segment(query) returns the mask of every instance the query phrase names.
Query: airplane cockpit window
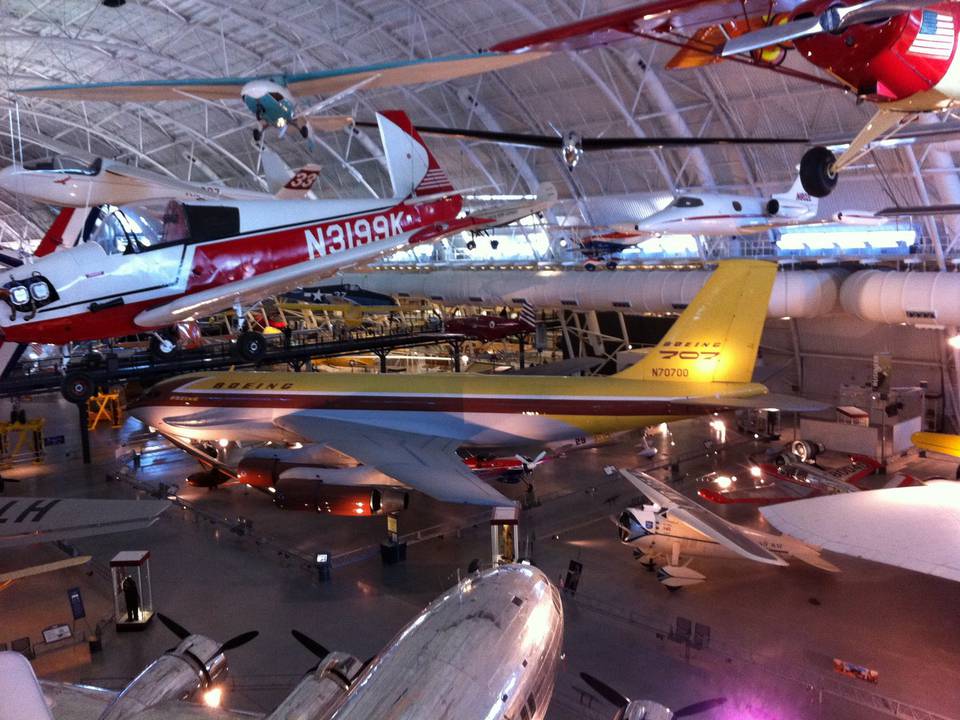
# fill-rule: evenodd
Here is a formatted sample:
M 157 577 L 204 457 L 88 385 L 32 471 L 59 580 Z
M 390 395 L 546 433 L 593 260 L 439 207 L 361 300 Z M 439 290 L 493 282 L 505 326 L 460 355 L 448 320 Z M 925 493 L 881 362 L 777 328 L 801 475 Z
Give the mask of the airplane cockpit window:
M 101 245 L 108 254 L 131 254 L 166 245 L 183 241 L 190 237 L 188 221 L 182 204 L 175 201 L 118 207 L 109 206 L 104 208 L 92 232 L 90 240 Z
M 98 158 L 88 166 L 76 159 L 65 156 L 53 156 L 23 163 L 23 169 L 32 172 L 45 172 L 92 176 L 98 174 L 101 168 L 102 159 Z
M 273 92 L 269 93 L 270 96 L 271 97 L 278 102 L 282 102 L 284 100 L 284 96 L 281 93 L 277 92 Z
M 673 206 L 679 208 L 687 208 L 700 207 L 704 205 L 703 200 L 699 198 L 691 196 L 680 196 L 673 202 Z

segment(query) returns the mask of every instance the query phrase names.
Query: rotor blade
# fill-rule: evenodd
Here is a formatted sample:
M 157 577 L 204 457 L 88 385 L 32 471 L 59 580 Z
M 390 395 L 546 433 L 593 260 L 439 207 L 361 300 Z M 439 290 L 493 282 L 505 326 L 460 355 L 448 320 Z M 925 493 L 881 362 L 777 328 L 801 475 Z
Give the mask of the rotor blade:
M 322 659 L 329 654 L 329 650 L 325 647 L 305 634 L 295 629 L 290 632 L 296 640 L 317 657 Z
M 614 705 L 622 709 L 626 708 L 630 704 L 630 700 L 602 681 L 582 671 L 580 675 L 584 682 L 592 688 L 609 702 Z
M 821 33 L 826 31 L 821 22 L 823 16 L 814 16 L 777 25 L 773 25 L 737 36 L 726 41 L 720 52 L 721 57 L 727 57 L 767 47 L 782 44 L 800 38 Z
M 192 633 L 165 615 L 158 612 L 157 616 L 162 623 L 174 634 L 181 639 L 189 637 Z
M 214 655 L 215 656 L 223 652 L 241 647 L 254 639 L 259 635 L 259 631 L 249 631 L 233 638 L 223 643 Z
M 721 697 L 698 702 L 688 705 L 673 712 L 673 718 L 678 718 L 685 717 L 701 713 L 724 704 L 728 699 L 724 697 Z

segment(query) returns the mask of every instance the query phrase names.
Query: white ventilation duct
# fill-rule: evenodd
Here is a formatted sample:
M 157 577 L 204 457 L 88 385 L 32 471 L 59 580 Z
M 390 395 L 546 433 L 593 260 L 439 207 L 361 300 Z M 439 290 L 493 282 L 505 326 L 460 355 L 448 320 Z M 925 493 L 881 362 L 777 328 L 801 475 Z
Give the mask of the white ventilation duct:
M 407 272 L 387 271 L 343 275 L 343 281 L 369 290 L 402 297 L 424 298 L 449 305 L 518 305 L 525 301 L 536 307 L 623 312 L 636 314 L 677 312 L 689 303 L 708 277 L 709 272 L 669 270 L 599 272 L 539 271 L 495 271 L 438 270 L 430 272 Z M 778 272 L 767 316 L 805 318 L 820 317 L 836 310 L 839 287 L 846 273 L 835 270 Z
M 886 272 L 879 270 L 867 270 L 854 273 L 843 284 L 840 295 L 842 307 L 848 313 L 864 320 L 889 324 L 905 323 L 930 326 L 960 325 L 960 274 L 940 272 Z

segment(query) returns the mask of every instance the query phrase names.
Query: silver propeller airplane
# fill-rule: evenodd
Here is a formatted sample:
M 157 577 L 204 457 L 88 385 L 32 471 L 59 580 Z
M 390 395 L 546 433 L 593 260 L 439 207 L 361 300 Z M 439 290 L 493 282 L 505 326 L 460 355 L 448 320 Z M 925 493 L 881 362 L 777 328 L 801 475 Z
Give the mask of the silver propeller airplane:
M 182 642 L 149 665 L 120 693 L 96 688 L 37 680 L 26 658 L 16 653 L 0 653 L 0 720 L 291 720 L 412 720 L 510 718 L 544 720 L 551 697 L 563 639 L 563 612 L 558 592 L 542 571 L 528 565 L 505 565 L 470 576 L 438 597 L 404 628 L 380 654 L 364 662 L 344 652 L 331 652 L 299 631 L 292 632 L 296 639 L 321 660 L 274 710 L 266 715 L 217 708 L 228 667 L 225 652 L 251 641 L 258 633 L 247 632 L 223 643 L 189 631 L 164 616 L 160 619 Z

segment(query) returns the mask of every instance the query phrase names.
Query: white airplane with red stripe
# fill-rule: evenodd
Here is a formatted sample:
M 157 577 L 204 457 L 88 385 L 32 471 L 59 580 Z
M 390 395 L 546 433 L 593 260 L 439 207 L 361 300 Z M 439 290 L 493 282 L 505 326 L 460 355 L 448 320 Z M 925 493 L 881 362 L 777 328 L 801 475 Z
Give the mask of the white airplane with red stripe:
M 394 195 L 387 199 L 182 201 L 170 200 L 108 208 L 104 214 L 86 220 L 81 244 L 29 260 L 22 266 L 0 273 L 0 331 L 8 343 L 67 343 L 152 332 L 152 346 L 159 354 L 173 349 L 166 329 L 231 307 L 242 312 L 265 297 L 293 289 L 349 267 L 367 263 L 387 253 L 466 230 L 478 230 L 519 219 L 533 210 L 519 206 L 507 217 L 462 216 L 462 201 L 404 113 L 390 110 L 377 116 Z M 250 361 L 264 352 L 263 337 L 247 331 L 238 338 L 238 351 Z

